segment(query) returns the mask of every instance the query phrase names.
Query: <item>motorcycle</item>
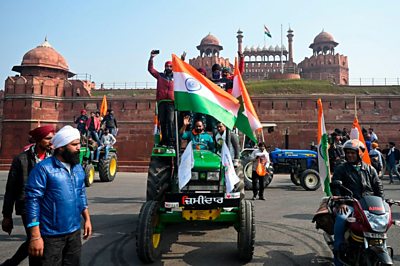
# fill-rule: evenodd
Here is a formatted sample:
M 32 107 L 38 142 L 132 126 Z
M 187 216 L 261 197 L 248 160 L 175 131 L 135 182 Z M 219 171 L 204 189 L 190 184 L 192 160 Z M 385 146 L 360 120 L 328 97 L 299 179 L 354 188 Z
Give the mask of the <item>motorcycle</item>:
M 333 232 L 335 217 L 334 213 L 337 206 L 341 204 L 346 204 L 354 208 L 353 213 L 347 218 L 344 243 L 339 247 L 338 258 L 344 265 L 360 266 L 393 265 L 393 248 L 387 245 L 387 232 L 393 224 L 400 226 L 400 221 L 392 219 L 391 210 L 391 205 L 396 205 L 400 206 L 400 201 L 396 201 L 389 199 L 384 200 L 380 197 L 374 196 L 365 196 L 358 200 L 353 197 L 353 193 L 350 190 L 343 186 L 341 181 L 335 181 L 330 185 L 338 186 L 347 191 L 350 196 L 335 196 L 323 198 L 320 207 L 314 216 L 313 220 L 316 224 L 316 228 L 324 230 L 323 235 L 325 241 L 333 252 L 334 241 Z

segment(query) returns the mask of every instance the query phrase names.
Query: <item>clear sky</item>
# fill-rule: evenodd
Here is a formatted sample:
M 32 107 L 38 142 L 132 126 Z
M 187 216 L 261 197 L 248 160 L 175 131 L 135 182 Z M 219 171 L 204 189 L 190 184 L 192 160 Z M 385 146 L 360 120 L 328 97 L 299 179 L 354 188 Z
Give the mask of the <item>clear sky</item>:
M 350 73 L 350 81 L 357 78 L 400 78 L 399 68 L 400 60 L 399 50 L 400 36 L 398 28 L 400 1 L 344 0 L 329 1 L 313 0 L 280 1 L 230 0 L 211 1 L 169 0 L 142 1 L 128 0 L 56 0 L 0 0 L 0 88 L 4 88 L 5 77 L 17 74 L 10 69 L 15 65 L 19 65 L 25 53 L 43 42 L 46 35 L 53 47 L 65 57 L 71 71 L 75 73 L 90 73 L 95 83 L 110 82 L 135 82 L 154 81 L 147 71 L 147 62 L 150 50 L 159 49 L 162 53 L 155 58 L 155 67 L 162 72 L 164 62 L 174 53 L 179 54 L 183 51 L 187 51 L 187 58 L 198 57 L 199 51 L 195 48 L 208 33 L 216 35 L 224 49 L 220 55 L 229 58 L 233 63 L 237 50 L 236 32 L 240 28 L 244 33 L 244 45 L 264 46 L 263 24 L 268 26 L 272 34 L 272 39 L 267 38 L 267 46 L 280 44 L 280 25 L 283 24 L 285 36 L 289 23 L 294 32 L 294 59 L 296 63 L 312 55 L 312 50 L 307 47 L 322 30 L 331 33 L 339 44 L 334 51 L 348 56 Z M 283 42 L 287 48 L 287 37 Z

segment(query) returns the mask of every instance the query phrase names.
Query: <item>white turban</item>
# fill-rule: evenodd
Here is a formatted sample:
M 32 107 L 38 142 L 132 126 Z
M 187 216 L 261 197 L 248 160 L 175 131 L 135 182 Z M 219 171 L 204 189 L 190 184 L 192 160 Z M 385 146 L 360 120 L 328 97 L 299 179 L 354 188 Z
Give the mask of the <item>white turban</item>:
M 69 125 L 66 125 L 57 132 L 54 136 L 51 141 L 54 146 L 55 149 L 67 145 L 73 141 L 79 139 L 80 139 L 80 132 L 75 128 Z

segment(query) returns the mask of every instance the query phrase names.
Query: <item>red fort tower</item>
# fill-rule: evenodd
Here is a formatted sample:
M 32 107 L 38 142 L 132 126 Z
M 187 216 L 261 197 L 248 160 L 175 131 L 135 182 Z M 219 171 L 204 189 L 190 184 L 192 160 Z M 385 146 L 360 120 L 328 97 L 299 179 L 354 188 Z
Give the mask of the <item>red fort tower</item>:
M 74 109 L 74 105 L 75 99 L 81 96 L 90 96 L 90 89 L 94 86 L 91 82 L 76 80 L 68 80 L 75 75 L 70 72 L 66 60 L 45 40 L 42 44 L 27 52 L 23 57 L 21 64 L 13 67 L 12 70 L 21 74 L 8 77 L 5 82 L 4 103 L 3 114 L 1 148 L 1 158 L 10 158 L 22 151 L 23 147 L 28 144 L 28 132 L 39 125 L 54 125 L 58 129 L 65 124 L 72 124 L 71 110 Z M 75 109 L 81 107 L 76 105 Z

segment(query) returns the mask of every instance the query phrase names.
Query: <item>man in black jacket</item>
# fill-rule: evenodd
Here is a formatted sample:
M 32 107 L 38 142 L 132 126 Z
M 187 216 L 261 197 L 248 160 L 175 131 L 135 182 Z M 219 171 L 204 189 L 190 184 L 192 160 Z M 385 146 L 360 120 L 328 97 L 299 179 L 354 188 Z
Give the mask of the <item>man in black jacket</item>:
M 114 115 L 114 111 L 110 109 L 109 109 L 103 119 L 101 123 L 101 124 L 105 124 L 105 128 L 107 128 L 112 135 L 115 136 L 117 135 L 118 129 L 117 121 Z
M 28 256 L 29 237 L 29 231 L 26 227 L 25 198 L 24 188 L 29 174 L 36 164 L 47 157 L 51 156 L 52 145 L 51 140 L 54 135 L 54 126 L 49 125 L 36 128 L 30 131 L 29 134 L 35 142 L 34 144 L 14 158 L 8 175 L 2 213 L 3 213 L 2 230 L 7 233 L 11 234 L 13 227 L 12 213 L 15 205 L 15 209 L 16 215 L 20 215 L 27 234 L 27 239 L 18 249 L 14 256 L 6 261 L 1 265 L 17 265 L 21 262 Z M 36 265 L 35 258 L 29 257 L 29 265 Z
M 332 181 L 338 180 L 342 181 L 343 186 L 352 191 L 354 198 L 359 199 L 366 195 L 375 195 L 383 198 L 384 196 L 382 183 L 375 169 L 370 165 L 368 165 L 362 161 L 362 158 L 366 149 L 363 143 L 357 139 L 353 139 L 347 141 L 343 146 L 346 162 L 337 166 L 333 175 Z M 338 207 L 334 228 L 334 236 L 335 244 L 334 242 L 335 265 L 342 265 L 337 258 L 336 254 L 339 250 L 341 244 L 344 240 L 345 225 L 347 217 L 351 214 L 353 210 L 352 207 L 343 204 Z M 332 194 L 335 196 L 350 196 L 347 191 L 337 187 L 332 187 Z

